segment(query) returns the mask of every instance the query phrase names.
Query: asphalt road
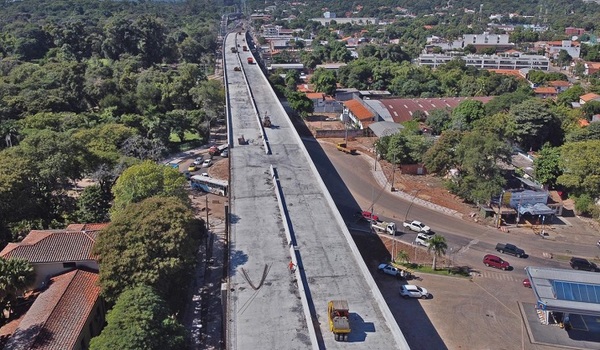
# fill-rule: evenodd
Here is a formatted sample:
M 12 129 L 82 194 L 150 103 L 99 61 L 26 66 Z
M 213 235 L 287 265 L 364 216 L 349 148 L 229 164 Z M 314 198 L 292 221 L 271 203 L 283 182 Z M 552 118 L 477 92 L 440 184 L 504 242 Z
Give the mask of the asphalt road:
M 320 173 L 359 246 L 368 247 L 363 253 L 363 258 L 374 274 L 378 285 L 398 323 L 411 349 L 527 349 L 542 350 L 555 348 L 531 342 L 518 303 L 536 303 L 532 290 L 522 287 L 522 281 L 525 277 L 524 266 L 538 266 L 568 268 L 567 259 L 550 259 L 542 257 L 545 251 L 563 257 L 574 255 L 594 258 L 599 252 L 592 233 L 569 242 L 550 241 L 530 233 L 514 230 L 508 233 L 445 214 L 407 201 L 387 191 L 383 191 L 372 175 L 373 162 L 367 162 L 363 156 L 352 156 L 337 151 L 333 145 L 305 138 L 305 144 Z M 408 218 L 420 220 L 427 224 L 437 233 L 446 236 L 454 265 L 467 265 L 475 269 L 471 279 L 421 274 L 422 281 L 410 281 L 426 288 L 434 296 L 428 300 L 404 300 L 398 296 L 398 287 L 405 282 L 376 272 L 377 257 L 385 256 L 387 251 L 378 237 L 366 232 L 369 226 L 356 220 L 355 212 L 369 209 L 373 202 L 375 214 L 400 224 L 408 214 Z M 482 258 L 485 254 L 496 253 L 494 248 L 497 242 L 510 242 L 524 249 L 529 256 L 523 259 L 501 254 L 514 268 L 509 271 L 503 271 L 482 265 Z M 417 233 L 406 232 L 395 236 L 399 240 L 412 243 Z M 565 336 L 565 332 L 557 329 L 554 335 Z M 574 229 L 573 235 L 578 235 L 579 231 Z
M 358 210 L 369 210 L 373 204 L 373 211 L 383 219 L 395 221 L 402 231 L 401 223 L 405 218 L 419 220 L 430 226 L 434 232 L 445 237 L 451 250 L 460 263 L 480 267 L 483 255 L 494 252 L 495 245 L 500 242 L 512 243 L 524 249 L 529 255 L 529 259 L 520 259 L 510 256 L 505 257 L 518 270 L 520 275 L 525 276 L 522 267 L 532 265 L 569 268 L 567 264 L 541 257 L 545 251 L 558 256 L 567 256 L 574 255 L 595 258 L 600 252 L 593 238 L 589 238 L 589 242 L 558 242 L 549 240 L 530 234 L 506 233 L 464 219 L 443 214 L 429 208 L 420 206 L 382 189 L 373 178 L 372 171 L 374 164 L 365 162 L 364 157 L 350 155 L 337 151 L 333 145 L 311 141 L 304 142 L 320 171 L 330 189 L 336 203 L 347 222 L 356 221 L 352 218 Z M 405 242 L 413 242 L 417 233 L 406 231 L 397 238 Z M 579 229 L 573 228 L 575 236 Z

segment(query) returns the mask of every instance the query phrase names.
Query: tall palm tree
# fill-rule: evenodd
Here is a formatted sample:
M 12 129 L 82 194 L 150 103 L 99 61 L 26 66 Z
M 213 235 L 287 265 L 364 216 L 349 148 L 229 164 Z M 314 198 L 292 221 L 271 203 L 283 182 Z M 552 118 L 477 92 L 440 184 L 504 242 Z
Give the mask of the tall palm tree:
M 434 251 L 433 252 L 433 270 L 436 270 L 436 267 L 437 257 L 445 255 L 446 251 L 448 247 L 445 237 L 444 237 L 440 235 L 434 235 L 429 241 L 428 252 Z

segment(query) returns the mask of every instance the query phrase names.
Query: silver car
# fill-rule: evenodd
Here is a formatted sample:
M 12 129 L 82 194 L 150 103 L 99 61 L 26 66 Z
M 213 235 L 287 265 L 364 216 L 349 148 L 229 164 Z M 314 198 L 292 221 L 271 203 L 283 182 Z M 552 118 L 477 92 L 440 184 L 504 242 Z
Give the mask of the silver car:
M 414 285 L 402 285 L 400 289 L 400 295 L 405 298 L 410 298 L 408 297 L 426 299 L 430 297 L 430 293 L 424 288 Z

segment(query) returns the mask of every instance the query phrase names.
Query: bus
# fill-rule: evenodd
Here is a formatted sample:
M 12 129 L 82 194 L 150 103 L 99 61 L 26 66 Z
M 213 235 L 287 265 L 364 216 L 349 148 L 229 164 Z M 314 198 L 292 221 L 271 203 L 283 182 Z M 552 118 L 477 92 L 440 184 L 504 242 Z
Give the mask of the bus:
M 183 158 L 178 158 L 172 160 L 165 164 L 175 169 L 179 170 L 179 168 L 180 164 L 184 162 L 186 160 Z
M 216 179 L 205 176 L 197 175 L 193 175 L 190 180 L 190 182 L 192 189 L 200 190 L 205 192 L 210 193 L 216 194 L 222 196 L 226 196 L 228 191 L 228 181 L 224 180 Z

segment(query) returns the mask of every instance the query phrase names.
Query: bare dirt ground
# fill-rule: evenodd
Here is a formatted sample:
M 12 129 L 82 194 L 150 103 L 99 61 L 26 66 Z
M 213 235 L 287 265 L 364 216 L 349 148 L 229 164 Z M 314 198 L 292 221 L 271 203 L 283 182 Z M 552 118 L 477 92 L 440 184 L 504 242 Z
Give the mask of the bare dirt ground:
M 457 211 L 463 214 L 468 215 L 476 210 L 475 206 L 464 202 L 463 200 L 449 192 L 444 186 L 442 179 L 429 175 L 414 175 L 402 174 L 397 167 L 394 176 L 394 187 L 401 191 L 410 192 L 418 190 L 417 196 L 422 199 Z M 343 130 L 344 124 L 338 119 L 340 114 L 334 113 L 324 113 L 308 117 L 305 121 L 306 127 L 313 136 L 316 129 L 339 130 Z M 368 154 L 371 158 L 375 159 L 373 144 L 377 138 L 375 137 L 362 137 L 349 140 L 349 147 L 357 149 L 361 153 Z M 389 180 L 392 176 L 392 164 L 384 160 L 380 160 L 379 164 Z M 320 139 L 335 144 L 344 140 L 342 138 Z

